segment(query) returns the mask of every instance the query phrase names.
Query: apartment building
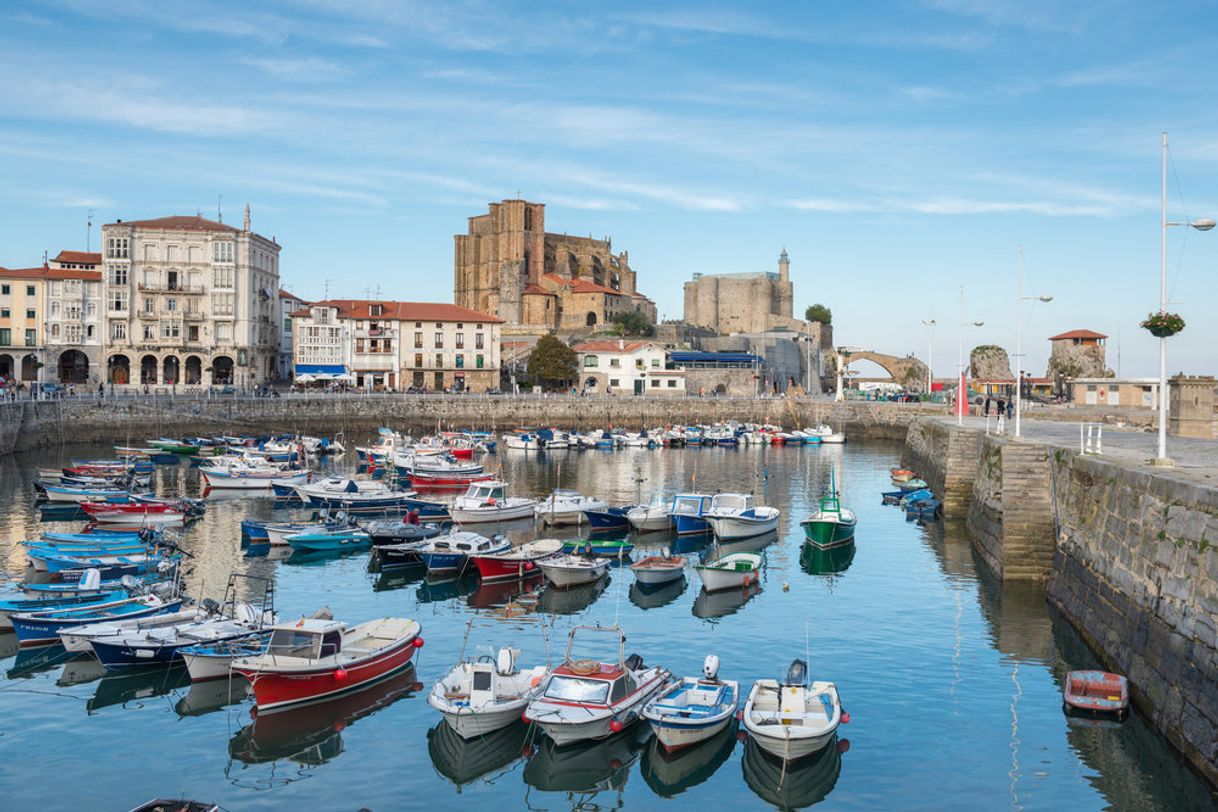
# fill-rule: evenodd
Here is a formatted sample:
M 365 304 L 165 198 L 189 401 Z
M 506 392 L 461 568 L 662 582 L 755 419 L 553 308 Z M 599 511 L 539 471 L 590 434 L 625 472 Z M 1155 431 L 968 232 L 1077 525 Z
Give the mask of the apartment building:
M 248 387 L 274 379 L 279 361 L 281 324 L 276 320 L 280 246 L 274 241 L 251 231 L 248 205 L 242 229 L 198 216 L 170 216 L 147 220 L 119 221 L 103 226 L 103 305 L 106 378 L 111 384 L 157 387 L 228 385 Z
M 585 391 L 619 395 L 684 395 L 686 388 L 685 369 L 672 368 L 668 352 L 663 345 L 647 341 L 593 340 L 576 344 L 572 347 L 576 353 L 580 384 Z

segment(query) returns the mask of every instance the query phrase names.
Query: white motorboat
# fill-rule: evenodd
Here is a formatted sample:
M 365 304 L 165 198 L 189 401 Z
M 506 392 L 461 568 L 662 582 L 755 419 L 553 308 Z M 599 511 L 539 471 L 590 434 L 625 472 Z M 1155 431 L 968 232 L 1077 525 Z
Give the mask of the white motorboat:
M 557 587 L 564 588 L 595 582 L 606 574 L 610 565 L 610 559 L 568 554 L 540 560 L 538 566 L 547 580 Z
M 776 529 L 781 512 L 778 508 L 763 506 L 756 506 L 752 495 L 737 493 L 720 493 L 713 497 L 709 508 L 703 516 L 711 527 L 716 537 L 725 540 L 748 538 L 764 534 Z
M 713 737 L 729 725 L 736 711 L 739 700 L 739 685 L 732 681 L 720 681 L 718 677 L 719 659 L 714 655 L 708 655 L 704 662 L 702 677 L 688 676 L 672 684 L 643 708 L 642 715 L 650 724 L 662 746 L 669 751 L 696 744 Z
M 605 500 L 584 496 L 577 491 L 566 489 L 557 489 L 549 497 L 536 503 L 534 511 L 536 517 L 548 526 L 571 525 L 580 525 L 584 520 L 583 510 L 604 511 L 609 507 Z
M 295 473 L 276 469 L 260 469 L 242 470 L 235 468 L 211 468 L 201 469 L 200 473 L 204 480 L 207 488 L 213 490 L 238 490 L 270 492 L 275 484 L 288 487 L 307 484 L 309 480 L 309 473 L 304 471 Z
M 528 704 L 539 692 L 547 670 L 544 665 L 522 670 L 516 667 L 517 649 L 501 647 L 493 659 L 488 655 L 458 663 L 446 676 L 436 682 L 428 697 L 428 704 L 442 713 L 446 724 L 464 739 L 483 735 L 513 724 Z
M 303 501 L 308 502 L 313 498 L 321 499 L 356 494 L 363 496 L 376 496 L 388 493 L 392 490 L 387 483 L 381 480 L 365 479 L 355 479 L 336 477 L 330 477 L 316 482 L 296 486 L 294 490 Z
M 625 635 L 618 627 L 578 626 L 571 630 L 563 663 L 547 677 L 539 694 L 528 704 L 524 717 L 534 722 L 559 746 L 582 741 L 605 739 L 641 719 L 641 709 L 664 688 L 670 676 L 668 670 L 658 667 L 646 667 L 638 654 L 625 657 Z M 572 655 L 577 632 L 611 634 L 617 637 L 618 659 L 615 664 L 592 659 L 576 659 Z
M 744 727 L 762 749 L 785 761 L 792 761 L 819 751 L 832 740 L 843 717 L 840 701 L 836 687 L 832 682 L 818 681 L 808 682 L 807 663 L 798 659 L 793 661 L 784 681 L 764 679 L 755 682 L 745 703 L 742 720 Z
M 626 513 L 626 518 L 634 529 L 639 532 L 664 531 L 672 529 L 672 504 L 665 499 L 661 493 L 656 493 L 648 505 L 634 507 Z
M 718 559 L 714 562 L 694 567 L 708 592 L 731 589 L 740 589 L 758 582 L 760 576 L 761 556 L 754 553 L 734 553 Z
M 541 450 L 543 441 L 537 434 L 531 433 L 518 433 L 502 435 L 502 440 L 504 447 L 510 450 L 537 451 Z
M 686 560 L 683 556 L 649 556 L 631 564 L 630 568 L 634 574 L 638 583 L 645 586 L 656 586 L 676 581 L 684 577 Z
M 456 498 L 450 508 L 450 515 L 453 521 L 459 524 L 466 524 L 484 522 L 497 522 L 532 517 L 537 500 L 521 497 L 506 497 L 506 485 L 500 481 L 485 481 L 470 484 L 466 493 Z

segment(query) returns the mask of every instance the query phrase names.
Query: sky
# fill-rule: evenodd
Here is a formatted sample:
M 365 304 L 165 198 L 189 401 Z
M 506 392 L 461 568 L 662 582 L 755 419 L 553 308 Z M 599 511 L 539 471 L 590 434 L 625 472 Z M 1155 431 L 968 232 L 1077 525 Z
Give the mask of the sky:
M 1217 6 L 1192 2 L 1167 15 L 1155 2 L 1048 3 L 1037 0 L 892 0 L 888 2 L 610 3 L 346 0 L 106 0 L 8 0 L 0 13 L 0 266 L 27 267 L 62 249 L 84 249 L 90 212 L 96 249 L 100 222 L 199 212 L 237 223 L 248 201 L 255 230 L 280 241 L 283 285 L 300 295 L 452 301 L 453 236 L 492 201 L 519 196 L 547 204 L 547 230 L 612 237 L 664 318 L 682 316 L 682 285 L 692 274 L 773 270 L 784 246 L 790 254 L 797 312 L 817 301 L 831 307 L 838 345 L 926 357 L 933 317 L 935 374 L 954 375 L 961 332 L 960 287 L 964 285 L 967 344 L 1015 346 L 1017 251 L 1024 250 L 1024 294 L 1055 297 L 1023 308 L 1025 369 L 1043 375 L 1050 334 L 1085 327 L 1109 335 L 1108 365 L 1124 376 L 1157 376 L 1158 342 L 1137 326 L 1159 303 L 1161 131 L 1169 131 L 1169 220 L 1218 217 Z M 1169 372 L 1217 373 L 1218 233 L 1173 227 L 1168 233 L 1168 307 L 1189 325 L 1169 343 Z

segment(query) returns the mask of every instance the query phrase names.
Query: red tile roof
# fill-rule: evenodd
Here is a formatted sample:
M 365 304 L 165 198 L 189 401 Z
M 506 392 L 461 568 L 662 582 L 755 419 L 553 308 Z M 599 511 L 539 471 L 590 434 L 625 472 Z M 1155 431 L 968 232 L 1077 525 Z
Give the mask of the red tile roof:
M 76 279 L 99 282 L 101 281 L 101 272 L 77 269 L 56 269 L 40 266 L 35 268 L 15 269 L 0 268 L 0 277 L 15 279 L 36 279 L 53 280 Z
M 0 270 L 0 276 L 13 279 L 41 279 L 45 278 L 46 268 L 40 266 L 35 268 L 13 269 L 4 268 Z
M 1106 335 L 1094 331 L 1083 329 L 1079 329 L 1070 331 L 1050 337 L 1049 340 L 1080 339 L 1107 339 Z
M 303 298 L 284 289 L 280 288 L 278 294 L 280 298 L 287 298 L 307 304 L 308 300 L 303 299 Z
M 575 345 L 571 348 L 576 352 L 625 353 L 632 353 L 648 345 L 655 345 L 655 342 L 645 341 L 633 341 L 622 343 L 617 340 L 590 340 Z
M 327 300 L 313 303 L 314 306 L 327 306 L 337 308 L 340 318 L 399 320 L 403 321 L 464 322 L 503 323 L 504 319 L 447 303 L 431 303 L 372 300 Z M 379 316 L 371 316 L 371 305 L 381 305 L 382 311 Z M 307 309 L 290 314 L 294 316 L 306 316 L 310 314 Z
M 100 264 L 102 261 L 101 253 L 62 250 L 53 260 L 60 263 L 89 264 Z
M 544 278 L 560 286 L 568 287 L 575 293 L 600 293 L 620 296 L 625 295 L 620 291 L 595 283 L 583 278 L 567 279 L 555 274 L 545 274 Z
M 174 215 L 159 218 L 140 220 L 121 221 L 109 225 L 124 225 L 142 228 L 173 230 L 215 231 L 238 233 L 240 229 L 216 221 L 212 221 L 197 215 L 191 216 Z
M 556 296 L 557 294 L 546 290 L 535 284 L 529 284 L 523 291 L 523 295 L 537 295 Z

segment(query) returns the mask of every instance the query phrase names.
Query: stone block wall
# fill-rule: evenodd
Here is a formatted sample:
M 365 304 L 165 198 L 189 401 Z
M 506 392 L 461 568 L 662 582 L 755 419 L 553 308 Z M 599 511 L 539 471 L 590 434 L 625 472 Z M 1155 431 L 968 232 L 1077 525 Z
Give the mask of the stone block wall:
M 961 428 L 940 420 L 930 419 L 911 422 L 906 437 L 906 447 L 903 456 L 903 466 L 917 472 L 943 502 L 944 516 L 962 518 L 968 515 L 973 495 L 974 484 L 980 467 L 980 445 L 983 434 L 979 429 Z
M 1161 472 L 1147 473 L 1062 449 L 1054 451 L 1049 460 L 1062 530 L 1048 586 L 1048 599 L 1075 626 L 1109 669 L 1128 675 L 1136 703 L 1166 737 L 1210 782 L 1218 782 L 1218 552 L 1218 489 L 1177 479 Z
M 1215 438 L 1214 390 L 1217 382 L 1213 376 L 1191 376 L 1177 375 L 1170 379 L 1169 396 L 1169 413 L 1168 432 L 1174 435 L 1192 437 Z
M 967 525 L 972 543 L 992 571 L 1004 580 L 1044 580 L 1048 578 L 1055 548 L 1055 524 L 1047 461 L 1049 450 L 1044 446 L 986 435 L 981 442 L 979 464 L 968 511 Z

